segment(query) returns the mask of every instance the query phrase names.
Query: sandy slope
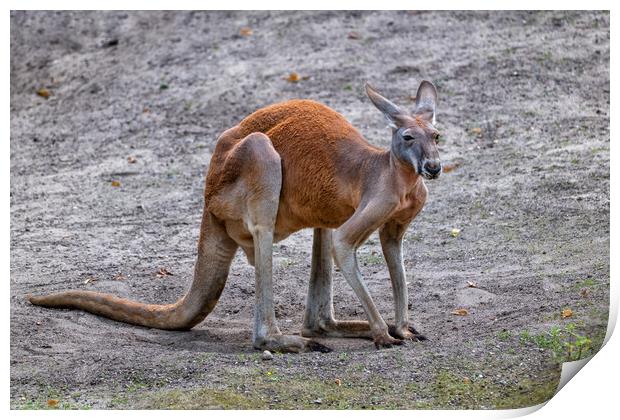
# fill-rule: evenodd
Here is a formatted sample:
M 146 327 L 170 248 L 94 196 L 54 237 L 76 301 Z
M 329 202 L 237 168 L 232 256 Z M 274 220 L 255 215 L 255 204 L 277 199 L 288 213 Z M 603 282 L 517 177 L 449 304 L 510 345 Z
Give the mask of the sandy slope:
M 487 407 L 528 405 L 548 398 L 558 378 L 552 346 L 564 343 L 528 338 L 574 322 L 577 333 L 600 343 L 606 326 L 609 277 L 609 15 L 605 13 L 446 13 L 306 13 L 89 13 L 45 12 L 11 14 L 11 404 L 13 408 L 45 407 L 48 398 L 58 399 L 63 407 L 368 407 Z M 165 332 L 129 326 L 78 312 L 44 310 L 27 304 L 24 295 L 74 288 L 105 291 L 148 302 L 172 302 L 184 292 L 191 276 L 201 210 L 204 177 L 217 135 L 260 106 L 290 98 L 310 98 L 324 102 L 345 115 L 374 144 L 387 148 L 390 137 L 381 117 L 362 93 L 367 79 L 395 101 L 409 107 L 417 85 L 424 77 L 433 80 L 439 89 L 438 127 L 443 131 L 442 158 L 461 166 L 429 183 L 429 202 L 406 236 L 405 254 L 412 319 L 431 341 L 378 352 L 364 340 L 323 340 L 336 351 L 330 354 L 278 355 L 271 362 L 261 362 L 249 344 L 253 301 L 253 271 L 239 254 L 221 301 L 208 319 L 190 332 Z M 304 231 L 274 246 L 277 312 L 283 331 L 299 332 L 309 269 L 311 231 Z M 363 274 L 382 314 L 392 320 L 391 289 L 375 234 L 359 251 Z M 338 272 L 336 276 L 336 312 L 340 318 L 362 318 L 363 309 Z M 307 77 L 295 84 L 284 80 L 292 70 Z M 42 86 L 52 93 L 48 100 L 34 94 Z M 467 307 L 470 315 L 458 318 L 451 311 Z M 573 317 L 561 319 L 563 308 L 572 308 Z M 174 276 L 155 276 L 165 266 Z M 241 27 L 252 28 L 250 36 L 240 36 Z M 451 228 L 462 229 L 457 238 L 450 237 Z

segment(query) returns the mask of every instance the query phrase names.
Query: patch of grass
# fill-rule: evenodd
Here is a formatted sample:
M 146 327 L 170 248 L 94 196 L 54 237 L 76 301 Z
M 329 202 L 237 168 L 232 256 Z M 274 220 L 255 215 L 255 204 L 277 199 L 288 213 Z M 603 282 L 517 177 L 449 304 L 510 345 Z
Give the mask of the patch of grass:
M 179 390 L 161 391 L 148 394 L 143 402 L 141 402 L 141 408 L 152 409 L 263 409 L 267 408 L 266 402 L 259 399 L 248 397 L 232 390 L 216 390 L 206 388 L 192 391 Z
M 115 408 L 126 407 L 129 403 L 129 399 L 127 395 L 126 394 L 116 393 L 112 398 L 110 402 L 111 408 Z
M 359 261 L 364 265 L 378 265 L 383 264 L 384 261 L 382 257 L 378 254 L 365 254 L 359 256 Z
M 554 394 L 558 384 L 559 376 L 555 371 L 546 372 L 539 381 L 525 380 L 521 381 L 517 384 L 507 385 L 498 385 L 493 380 L 486 377 L 473 379 L 458 376 L 448 371 L 442 371 L 436 377 L 435 382 L 432 386 L 434 391 L 435 399 L 432 404 L 434 409 L 448 408 L 485 409 L 497 409 L 520 408 L 536 405 L 549 400 Z
M 88 410 L 92 407 L 88 404 L 79 404 L 72 402 L 68 401 L 64 401 L 59 398 L 53 398 L 58 400 L 57 405 L 50 405 L 47 400 L 52 399 L 50 396 L 50 398 L 38 399 L 23 399 L 16 403 L 13 408 L 19 410 Z
M 586 288 L 594 288 L 598 287 L 602 285 L 602 283 L 598 281 L 593 278 L 589 277 L 581 281 L 576 282 L 572 287 L 573 290 L 580 290 Z
M 525 344 L 529 342 L 531 339 L 531 335 L 529 331 L 527 330 L 523 330 L 519 335 L 519 341 L 521 344 Z
M 75 392 L 70 394 L 65 387 L 58 388 L 47 386 L 42 384 L 39 391 L 36 396 L 24 396 L 12 404 L 12 408 L 20 410 L 68 410 L 89 409 L 92 407 L 88 404 L 83 404 L 70 401 L 70 399 L 75 399 L 81 395 Z M 50 403 L 50 399 L 54 401 L 54 403 Z
M 604 147 L 595 147 L 591 149 L 590 148 L 590 153 L 594 155 L 595 155 L 602 152 L 608 152 L 609 150 L 608 148 Z
M 147 383 L 139 379 L 132 379 L 126 387 L 126 391 L 130 393 L 133 393 L 140 390 L 146 389 L 149 385 Z
M 215 357 L 215 353 L 209 352 L 203 352 L 205 353 L 201 353 L 197 358 L 197 359 L 200 364 L 204 364 Z
M 506 341 L 511 338 L 512 335 L 510 331 L 504 329 L 497 334 L 498 339 L 502 341 Z
M 541 349 L 550 350 L 555 362 L 560 363 L 579 360 L 593 355 L 597 347 L 593 346 L 593 339 L 585 335 L 577 332 L 577 325 L 574 323 L 569 323 L 564 326 L 554 326 L 549 330 L 536 335 L 532 335 L 527 332 L 522 332 L 520 338 L 521 344 L 532 343 Z

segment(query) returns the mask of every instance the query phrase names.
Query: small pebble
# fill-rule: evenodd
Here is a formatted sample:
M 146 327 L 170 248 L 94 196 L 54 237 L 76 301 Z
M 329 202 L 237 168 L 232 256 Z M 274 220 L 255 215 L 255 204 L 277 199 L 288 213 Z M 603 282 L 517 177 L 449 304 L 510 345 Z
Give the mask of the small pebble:
M 273 355 L 270 351 L 266 350 L 262 353 L 262 357 L 261 355 L 262 360 L 271 360 L 273 359 Z

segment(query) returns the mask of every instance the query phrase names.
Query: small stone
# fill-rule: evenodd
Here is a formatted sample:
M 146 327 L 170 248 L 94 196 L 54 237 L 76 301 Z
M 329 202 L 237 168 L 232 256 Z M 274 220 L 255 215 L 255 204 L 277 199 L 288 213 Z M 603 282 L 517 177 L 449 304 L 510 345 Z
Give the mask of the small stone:
M 273 359 L 273 355 L 270 351 L 266 350 L 262 353 L 261 359 L 264 360 L 271 360 Z

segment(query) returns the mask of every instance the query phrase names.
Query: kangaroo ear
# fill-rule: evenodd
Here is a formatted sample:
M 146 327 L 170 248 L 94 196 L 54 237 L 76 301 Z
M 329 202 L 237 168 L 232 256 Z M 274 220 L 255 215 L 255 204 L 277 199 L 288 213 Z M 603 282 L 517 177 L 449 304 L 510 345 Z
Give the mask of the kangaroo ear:
M 398 121 L 398 116 L 405 114 L 403 110 L 389 100 L 384 97 L 380 94 L 366 81 L 365 88 L 367 95 L 372 102 L 383 114 L 387 120 L 390 127 L 395 129 L 398 128 L 397 119 Z
M 437 92 L 435 86 L 430 82 L 425 80 L 420 83 L 416 96 L 416 105 L 415 114 L 420 116 L 435 124 L 435 111 L 437 99 Z

